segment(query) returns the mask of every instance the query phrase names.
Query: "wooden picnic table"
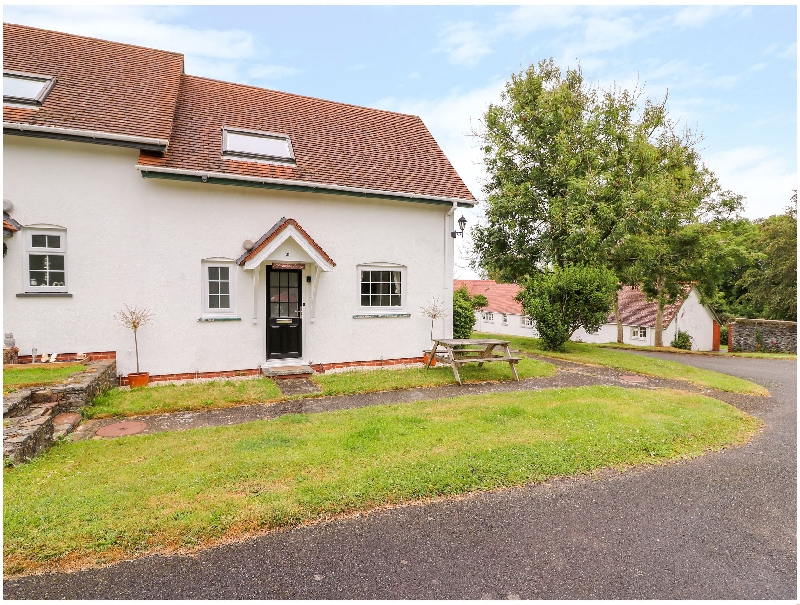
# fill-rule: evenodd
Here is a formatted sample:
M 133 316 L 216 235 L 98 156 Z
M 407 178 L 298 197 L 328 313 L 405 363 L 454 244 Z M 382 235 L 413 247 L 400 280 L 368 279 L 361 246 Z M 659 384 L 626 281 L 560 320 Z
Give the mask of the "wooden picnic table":
M 438 348 L 442 348 L 446 353 L 458 384 L 462 385 L 459 373 L 458 367 L 468 363 L 478 363 L 480 367 L 486 362 L 509 362 L 514 380 L 519 380 L 515 366 L 522 358 L 512 356 L 509 347 L 510 341 L 491 339 L 435 339 L 433 348 L 430 353 L 426 367 L 429 368 Z M 502 352 L 498 355 L 494 354 L 495 348 L 501 348 Z

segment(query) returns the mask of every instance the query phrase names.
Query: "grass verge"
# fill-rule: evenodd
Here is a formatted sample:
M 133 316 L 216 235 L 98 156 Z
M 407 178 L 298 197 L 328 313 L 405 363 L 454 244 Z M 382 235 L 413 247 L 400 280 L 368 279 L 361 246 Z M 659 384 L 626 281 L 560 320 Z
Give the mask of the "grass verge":
M 24 368 L 11 368 L 3 370 L 3 386 L 4 390 L 16 389 L 26 387 L 48 385 L 63 381 L 73 375 L 83 371 L 86 369 L 84 365 L 80 364 L 65 366 L 48 366 L 44 364 L 31 364 L 32 367 Z
M 720 346 L 720 352 L 685 350 L 672 347 L 662 347 L 644 346 L 614 343 L 601 343 L 593 346 L 604 348 L 627 350 L 634 350 L 683 354 L 722 357 L 739 357 L 760 358 L 783 359 L 797 359 L 797 355 L 789 353 L 749 352 L 737 352 L 729 353 L 726 346 Z
M 264 403 L 278 400 L 284 397 L 272 380 L 265 378 L 249 380 L 224 380 L 176 385 L 169 384 L 137 389 L 113 389 L 95 398 L 92 405 L 83 409 L 83 415 L 87 418 L 99 418 L 138 415 L 218 408 L 250 403 Z
M 523 337 L 501 336 L 510 341 L 512 346 L 524 352 L 581 363 L 612 367 L 618 369 L 666 379 L 684 381 L 700 386 L 731 392 L 762 396 L 769 396 L 768 390 L 762 386 L 746 380 L 725 374 L 682 364 L 674 361 L 658 359 L 631 354 L 621 350 L 610 349 L 594 344 L 567 342 L 563 352 L 546 351 L 541 347 L 539 339 Z M 490 337 L 499 338 L 500 335 L 476 333 L 478 337 Z
M 179 385 L 161 385 L 131 390 L 113 389 L 96 398 L 92 406 L 83 409 L 84 418 L 103 418 L 119 416 L 130 416 L 217 408 L 254 403 L 268 403 L 285 399 L 273 381 L 264 378 L 238 381 L 225 380 Z M 326 395 L 341 395 L 421 387 L 429 387 L 456 384 L 452 369 L 448 366 L 438 365 L 428 370 L 421 368 L 411 368 L 344 372 L 318 375 L 311 377 L 323 391 L 317 395 L 302 395 L 298 397 Z M 482 368 L 475 365 L 465 366 L 459 371 L 464 382 L 511 380 L 512 376 L 508 363 L 487 363 Z M 556 368 L 549 363 L 531 359 L 522 359 L 517 366 L 519 378 L 545 377 L 555 375 Z
M 211 427 L 180 432 L 58 444 L 30 463 L 4 470 L 4 572 L 10 574 L 96 565 L 155 552 L 170 552 L 396 503 L 544 481 L 553 477 L 588 473 L 601 468 L 655 463 L 693 456 L 748 440 L 759 429 L 760 421 L 720 401 L 694 394 L 609 387 L 587 387 L 507 394 L 491 394 L 307 415 L 293 415 L 229 427 Z
M 323 395 L 340 395 L 413 388 L 452 385 L 456 384 L 451 366 L 440 363 L 430 368 L 413 368 L 359 371 L 350 371 L 337 373 L 314 375 L 313 380 L 321 387 Z M 476 363 L 459 367 L 459 373 L 464 383 L 509 380 L 513 379 L 509 363 L 491 362 L 479 367 Z M 519 378 L 536 378 L 553 376 L 556 371 L 555 366 L 546 362 L 525 358 L 516 365 Z

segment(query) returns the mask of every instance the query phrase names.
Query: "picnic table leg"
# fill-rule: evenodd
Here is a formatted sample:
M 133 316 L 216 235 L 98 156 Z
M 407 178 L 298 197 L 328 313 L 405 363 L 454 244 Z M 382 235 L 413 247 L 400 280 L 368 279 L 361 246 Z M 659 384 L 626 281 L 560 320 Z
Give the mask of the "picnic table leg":
M 482 355 L 483 358 L 488 358 L 496 345 L 492 344 L 491 344 L 487 346 Z M 483 367 L 483 362 L 479 362 L 479 367 Z
M 435 342 L 429 357 L 426 366 L 427 370 L 430 366 L 434 357 L 436 350 L 439 344 Z
M 509 361 L 509 362 L 514 380 L 517 381 L 519 380 L 515 365 L 512 361 Z M 505 348 L 506 356 L 510 358 L 511 354 L 509 345 L 505 345 Z
M 456 362 L 454 352 L 452 347 L 448 347 L 448 351 L 450 355 L 451 363 L 453 370 L 455 378 L 459 386 L 462 386 L 462 383 Z

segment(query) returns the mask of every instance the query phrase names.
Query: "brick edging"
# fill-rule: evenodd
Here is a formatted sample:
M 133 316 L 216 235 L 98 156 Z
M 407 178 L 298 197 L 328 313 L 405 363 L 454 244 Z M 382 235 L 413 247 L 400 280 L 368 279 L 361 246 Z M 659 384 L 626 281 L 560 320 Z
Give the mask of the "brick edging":
M 328 370 L 335 369 L 339 369 L 353 367 L 378 367 L 398 365 L 405 365 L 419 363 L 423 363 L 423 357 L 389 359 L 366 361 L 358 361 L 320 364 L 312 364 L 311 366 L 317 373 L 323 373 Z
M 116 360 L 116 351 L 101 351 L 99 352 L 90 352 L 84 353 L 85 357 L 78 357 L 78 352 L 66 353 L 57 353 L 56 362 L 96 361 L 112 360 Z M 28 364 L 32 363 L 32 355 L 18 355 L 18 363 L 23 364 Z M 42 353 L 51 355 L 43 351 L 36 356 L 40 356 Z M 36 362 L 39 363 L 49 363 L 47 362 Z

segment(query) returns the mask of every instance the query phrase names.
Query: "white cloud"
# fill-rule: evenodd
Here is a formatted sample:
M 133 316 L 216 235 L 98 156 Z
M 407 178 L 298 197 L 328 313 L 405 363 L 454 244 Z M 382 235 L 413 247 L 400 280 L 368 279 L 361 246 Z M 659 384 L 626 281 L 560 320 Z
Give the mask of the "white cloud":
M 475 24 L 468 22 L 460 22 L 446 27 L 440 35 L 441 41 L 437 49 L 447 54 L 451 63 L 457 64 L 474 65 L 482 58 L 492 52 L 487 35 L 476 28 Z
M 690 6 L 679 11 L 674 20 L 675 25 L 683 27 L 699 27 L 704 25 L 713 19 L 727 11 L 728 7 L 718 6 Z
M 780 214 L 788 204 L 793 189 L 797 189 L 797 174 L 795 166 L 773 149 L 761 146 L 745 146 L 709 154 L 706 158 L 708 166 L 714 171 L 723 187 L 746 196 L 745 215 L 751 218 L 765 217 L 774 214 Z

